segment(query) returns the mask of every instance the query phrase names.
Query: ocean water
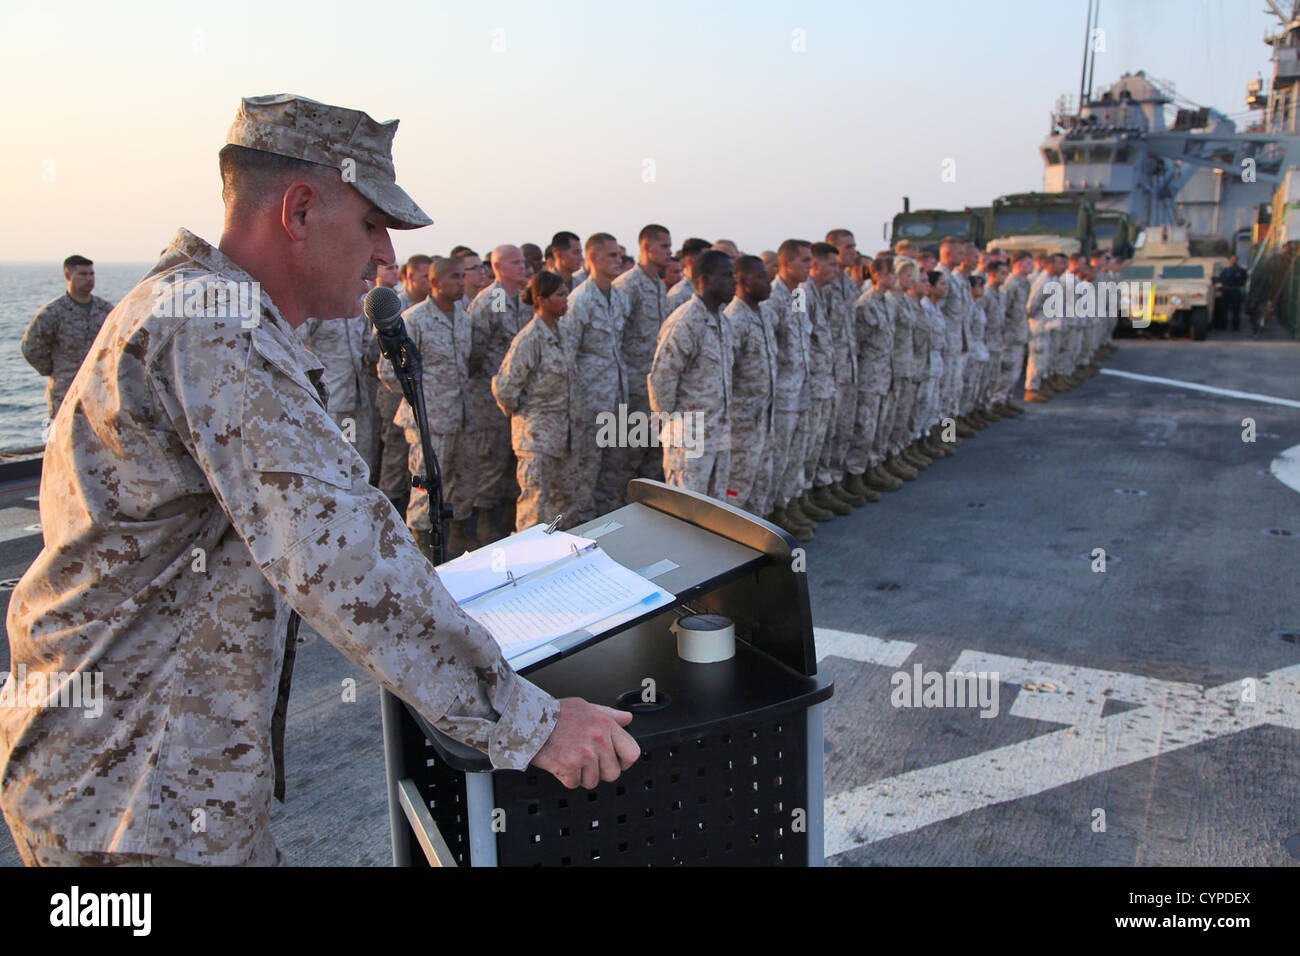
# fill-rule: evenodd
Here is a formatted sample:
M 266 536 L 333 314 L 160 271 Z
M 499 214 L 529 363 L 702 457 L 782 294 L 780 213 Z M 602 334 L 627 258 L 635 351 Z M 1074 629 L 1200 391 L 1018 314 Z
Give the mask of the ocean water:
M 46 379 L 38 374 L 22 356 L 20 346 L 26 328 L 42 305 L 67 291 L 60 262 L 11 262 L 0 262 L 0 421 L 0 451 L 41 446 L 46 418 L 45 393 Z M 96 284 L 93 294 L 116 304 L 151 267 L 152 263 L 95 262 Z

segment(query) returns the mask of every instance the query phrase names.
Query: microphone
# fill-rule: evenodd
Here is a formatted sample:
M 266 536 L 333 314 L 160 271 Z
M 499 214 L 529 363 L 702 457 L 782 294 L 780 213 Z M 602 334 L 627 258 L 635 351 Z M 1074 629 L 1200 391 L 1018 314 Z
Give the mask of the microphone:
M 367 293 L 363 300 L 364 314 L 375 328 L 382 352 L 399 372 L 409 368 L 407 364 L 412 361 L 418 363 L 418 353 L 409 337 L 401 317 L 401 302 L 398 296 L 390 287 L 376 286 Z M 420 371 L 417 364 L 413 371 Z
M 429 436 L 428 422 L 422 386 L 422 361 L 419 351 L 410 337 L 401 316 L 401 300 L 391 288 L 377 286 L 364 295 L 363 312 L 375 329 L 382 352 L 392 365 L 415 417 L 425 462 L 425 476 L 412 476 L 412 485 L 427 491 L 430 497 L 431 513 L 434 517 L 431 539 L 435 565 L 445 560 L 443 522 L 450 514 L 443 501 L 440 466 Z

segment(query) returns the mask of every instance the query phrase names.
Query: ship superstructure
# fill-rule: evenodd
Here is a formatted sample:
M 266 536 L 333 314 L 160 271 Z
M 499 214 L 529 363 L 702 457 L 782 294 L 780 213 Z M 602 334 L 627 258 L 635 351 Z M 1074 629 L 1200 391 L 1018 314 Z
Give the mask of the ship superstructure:
M 1290 18 L 1269 2 L 1283 29 L 1266 39 L 1273 51 L 1274 78 L 1266 90 L 1261 79 L 1249 83 L 1246 104 L 1264 115 L 1242 130 L 1224 113 L 1180 98 L 1173 84 L 1140 71 L 1124 75 L 1098 96 L 1092 94 L 1093 43 L 1088 45 L 1078 98 L 1062 97 L 1053 112 L 1051 131 L 1040 147 L 1045 164 L 1044 191 L 1082 194 L 1099 209 L 1124 212 L 1143 225 L 1184 227 L 1192 234 L 1221 236 L 1232 242 L 1248 244 L 1260 205 L 1267 205 L 1289 166 L 1300 164 L 1300 0 L 1293 0 Z M 1087 37 L 1095 36 L 1095 7 L 1090 1 Z

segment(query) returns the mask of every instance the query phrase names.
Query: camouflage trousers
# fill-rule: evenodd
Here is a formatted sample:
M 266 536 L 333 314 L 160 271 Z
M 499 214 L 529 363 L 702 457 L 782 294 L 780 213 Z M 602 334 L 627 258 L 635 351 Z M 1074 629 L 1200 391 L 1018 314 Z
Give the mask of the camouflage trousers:
M 1065 358 L 1068 333 L 1064 326 L 1049 331 L 1048 355 L 1047 360 L 1048 375 L 1065 374 Z
M 1089 354 L 1085 351 L 1086 329 L 1083 324 L 1076 324 L 1070 328 L 1066 348 L 1066 361 L 1067 373 L 1074 371 L 1087 360 Z
M 466 446 L 472 439 L 464 432 L 443 433 L 430 432 L 430 442 L 433 454 L 437 456 L 442 482 L 443 501 L 452 507 L 452 520 L 466 520 L 472 515 L 472 485 L 466 481 L 462 469 Z M 429 494 L 423 489 L 411 487 L 405 522 L 413 530 L 429 531 L 433 528 Z M 409 446 L 409 476 L 424 475 L 426 470 L 423 448 L 416 428 L 406 430 L 406 441 Z
M 1026 350 L 1026 343 L 1012 343 L 1004 347 L 1002 352 L 1000 373 L 993 391 L 993 401 L 998 402 L 1007 402 L 1016 392 L 1022 376 Z
M 1028 390 L 1039 390 L 1043 381 L 1052 374 L 1050 363 L 1051 353 L 1051 333 L 1046 330 L 1036 334 L 1031 334 L 1028 346 L 1028 354 L 1025 385 Z
M 877 422 L 876 433 L 872 443 L 871 458 L 873 465 L 878 464 L 894 452 L 892 441 L 892 432 L 896 415 L 899 391 L 904 382 L 901 378 L 894 378 L 887 393 L 882 397 Z
M 806 447 L 809 429 L 807 423 L 811 410 L 793 411 L 776 409 L 774 413 L 771 454 L 774 472 L 772 485 L 773 499 L 782 506 L 802 494 L 805 488 L 805 471 Z
M 761 411 L 754 420 L 742 422 L 738 418 L 732 428 L 727 503 L 760 516 L 768 513 L 770 508 L 762 511 L 770 477 L 770 438 L 772 415 Z
M 1105 317 L 1098 317 L 1090 321 L 1088 328 L 1087 349 L 1086 353 L 1089 358 L 1096 353 L 1102 345 L 1108 329 L 1110 320 Z
M 48 846 L 35 845 L 14 834 L 14 841 L 24 865 L 30 867 L 194 867 L 199 865 L 164 856 L 136 853 L 77 851 Z M 257 867 L 286 866 L 287 862 L 268 829 L 264 828 L 256 837 L 249 858 L 236 866 L 253 866 Z
M 985 366 L 979 387 L 976 393 L 976 408 L 986 408 L 992 404 L 994 400 L 993 396 L 997 388 L 1002 372 L 1002 348 L 989 349 L 989 359 Z
M 378 487 L 392 500 L 398 500 L 406 496 L 409 486 L 409 475 L 408 466 L 409 452 L 404 430 L 393 422 L 403 398 L 380 385 L 377 391 L 376 408 L 380 423 L 378 442 L 380 447 L 378 452 L 379 464 L 377 476 L 372 472 L 372 482 L 377 481 Z
M 934 348 L 930 354 L 929 368 L 930 372 L 925 382 L 918 385 L 922 395 L 916 402 L 917 413 L 912 425 L 909 441 L 919 438 L 933 426 L 948 415 L 943 406 L 942 387 L 944 383 L 946 363 L 942 352 Z
M 726 494 L 730 471 L 730 447 L 704 449 L 698 457 L 690 458 L 686 447 L 665 445 L 663 449 L 663 461 L 666 483 L 677 487 L 707 495 L 721 501 L 727 501 Z
M 620 447 L 598 447 L 593 445 L 584 449 L 575 459 L 576 482 L 575 489 L 577 499 L 574 504 L 583 522 L 614 510 L 624 504 L 626 481 L 623 477 L 628 475 L 629 449 Z
M 475 437 L 465 450 L 469 473 L 474 476 L 473 506 L 485 510 L 495 508 L 505 500 L 517 498 L 518 490 L 515 486 L 515 465 L 509 420 L 493 402 L 492 406 L 480 405 L 475 416 Z
M 979 402 L 979 393 L 989 366 L 989 360 L 981 358 L 975 353 L 968 353 L 965 365 L 963 370 L 961 400 L 959 405 L 960 413 L 964 415 L 968 414 L 976 408 Z
M 827 474 L 830 482 L 841 482 L 845 476 L 845 462 L 853 437 L 858 407 L 858 387 L 854 381 L 850 380 L 837 386 L 837 404 L 833 412 L 834 420 L 832 427 L 828 434 L 827 444 L 823 449 L 822 460 L 819 466 L 819 474 Z
M 911 442 L 913 435 L 912 428 L 915 406 L 922 391 L 923 383 L 913 379 L 907 379 L 902 381 L 897 391 L 890 432 L 889 444 L 893 453 L 901 450 Z
M 625 503 L 625 491 L 627 483 L 634 478 L 641 477 L 663 481 L 663 461 L 662 450 L 658 444 L 649 444 L 643 447 L 625 449 L 625 454 L 620 457 L 615 485 L 620 491 L 619 505 Z M 649 414 L 650 410 L 648 394 L 639 394 L 634 392 L 629 399 L 629 410 L 637 410 Z
M 883 399 L 882 395 L 873 392 L 859 391 L 857 395 L 855 421 L 848 448 L 846 452 L 844 465 L 846 474 L 861 474 L 878 462 L 873 453 Z
M 820 463 L 824 460 L 825 448 L 833 434 L 835 414 L 838 406 L 838 393 L 826 398 L 813 398 L 811 402 L 811 413 L 809 421 L 809 439 L 806 448 L 806 488 L 830 483 L 829 468 L 823 474 Z
M 960 407 L 962 391 L 965 354 L 960 352 L 954 352 L 950 354 L 944 354 L 944 376 L 941 383 L 940 394 L 941 412 L 942 416 L 954 416 L 960 413 Z
M 539 523 L 548 524 L 559 515 L 564 515 L 561 525 L 566 528 L 575 525 L 575 483 L 576 472 L 572 458 L 555 456 L 529 451 L 516 451 L 516 475 L 520 490 L 517 505 L 515 530 L 520 531 Z

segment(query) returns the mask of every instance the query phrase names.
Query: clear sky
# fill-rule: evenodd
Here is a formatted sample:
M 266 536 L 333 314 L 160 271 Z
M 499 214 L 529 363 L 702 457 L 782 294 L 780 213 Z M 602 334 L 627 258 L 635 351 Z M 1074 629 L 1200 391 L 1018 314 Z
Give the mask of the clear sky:
M 216 242 L 222 222 L 216 156 L 242 95 L 293 92 L 402 121 L 394 149 L 399 181 L 435 220 L 434 227 L 393 235 L 397 254 L 442 253 L 462 241 L 482 252 L 500 242 L 547 242 L 554 230 L 611 231 L 632 250 L 640 225 L 655 220 L 669 227 L 676 243 L 690 235 L 735 239 L 746 252 L 772 248 L 789 235 L 818 239 L 831 227 L 850 227 L 868 252 L 880 246 L 882 228 L 909 194 L 914 208 L 982 205 L 998 194 L 1042 187 L 1041 143 L 1057 96 L 1078 93 L 1086 0 L 935 0 L 931 2 L 608 2 L 326 2 L 291 5 L 268 0 L 199 5 L 158 2 L 36 4 L 4 0 L 0 77 L 9 107 L 0 139 L 0 259 L 55 260 L 75 252 L 100 260 L 152 260 L 181 224 Z M 1139 68 L 1176 83 L 1179 95 L 1234 115 L 1243 113 L 1245 81 L 1270 71 L 1263 35 L 1275 24 L 1259 0 L 1103 0 L 1095 89 Z M 942 179 L 944 160 L 954 161 L 955 182 Z

